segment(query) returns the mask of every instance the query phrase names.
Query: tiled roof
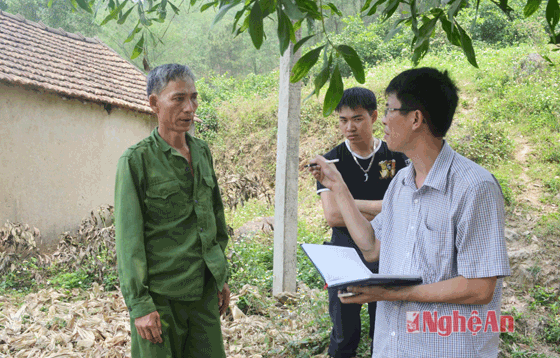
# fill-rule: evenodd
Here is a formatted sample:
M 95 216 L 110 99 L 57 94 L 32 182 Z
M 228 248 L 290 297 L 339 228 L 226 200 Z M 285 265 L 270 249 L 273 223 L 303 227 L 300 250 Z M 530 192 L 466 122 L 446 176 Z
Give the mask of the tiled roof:
M 60 29 L 50 28 L 41 23 L 36 23 L 26 20 L 20 15 L 13 15 L 0 10 L 0 81 L 43 89 L 67 97 L 80 99 L 125 108 L 144 113 L 152 113 L 146 98 L 146 77 L 141 71 L 110 48 L 97 39 L 86 38 L 80 34 L 68 33 Z

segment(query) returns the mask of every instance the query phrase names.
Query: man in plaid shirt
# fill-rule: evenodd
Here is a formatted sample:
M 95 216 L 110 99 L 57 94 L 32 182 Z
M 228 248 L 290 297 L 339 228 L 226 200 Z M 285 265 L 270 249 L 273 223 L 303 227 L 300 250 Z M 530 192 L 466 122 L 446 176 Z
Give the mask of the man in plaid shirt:
M 339 172 L 321 156 L 313 160 L 319 166 L 309 168 L 315 178 L 332 191 L 346 223 L 352 237 L 368 261 L 379 261 L 379 274 L 421 275 L 423 285 L 395 288 L 374 286 L 349 288 L 356 296 L 340 298 L 343 303 L 361 303 L 378 301 L 373 353 L 374 357 L 498 357 L 499 321 L 503 277 L 510 275 L 509 263 L 504 236 L 504 208 L 502 192 L 498 182 L 490 172 L 455 152 L 443 138 L 451 124 L 458 101 L 457 88 L 445 72 L 430 68 L 419 68 L 405 71 L 394 78 L 386 89 L 387 102 L 383 122 L 385 129 L 384 139 L 391 151 L 403 152 L 413 163 L 398 172 L 385 194 L 381 213 L 370 222 L 360 214 Z

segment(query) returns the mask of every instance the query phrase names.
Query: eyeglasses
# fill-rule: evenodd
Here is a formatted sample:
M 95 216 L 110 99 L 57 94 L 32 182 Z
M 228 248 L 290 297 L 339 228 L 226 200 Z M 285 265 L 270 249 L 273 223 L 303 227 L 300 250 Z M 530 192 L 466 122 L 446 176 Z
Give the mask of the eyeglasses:
M 416 109 L 404 108 L 400 107 L 402 108 L 385 108 L 384 116 L 386 117 L 389 113 L 390 112 L 396 111 L 400 111 L 409 112 L 414 110 Z

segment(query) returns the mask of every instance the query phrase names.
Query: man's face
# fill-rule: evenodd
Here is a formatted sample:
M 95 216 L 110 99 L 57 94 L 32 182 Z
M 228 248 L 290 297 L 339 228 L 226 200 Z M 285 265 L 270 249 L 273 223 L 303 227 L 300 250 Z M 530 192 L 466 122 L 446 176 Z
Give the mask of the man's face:
M 371 142 L 373 124 L 377 118 L 377 111 L 374 111 L 370 114 L 366 109 L 359 107 L 352 109 L 346 106 L 341 108 L 339 115 L 339 126 L 342 134 L 353 144 L 365 144 L 369 145 Z
M 411 112 L 395 110 L 389 110 L 386 115 L 382 119 L 382 123 L 385 125 L 384 130 L 385 134 L 383 140 L 387 143 L 389 150 L 393 151 L 402 152 L 406 150 L 408 142 L 410 121 L 408 120 L 408 116 L 415 113 Z M 401 103 L 397 98 L 395 94 L 390 94 L 387 98 L 386 108 L 391 109 L 398 109 L 403 108 Z
M 150 106 L 157 116 L 159 125 L 164 131 L 187 132 L 190 128 L 193 122 L 195 113 L 198 106 L 197 96 L 198 96 L 194 82 L 191 78 L 186 81 L 181 80 L 175 81 L 170 81 L 164 90 L 158 95 L 152 94 L 150 97 Z

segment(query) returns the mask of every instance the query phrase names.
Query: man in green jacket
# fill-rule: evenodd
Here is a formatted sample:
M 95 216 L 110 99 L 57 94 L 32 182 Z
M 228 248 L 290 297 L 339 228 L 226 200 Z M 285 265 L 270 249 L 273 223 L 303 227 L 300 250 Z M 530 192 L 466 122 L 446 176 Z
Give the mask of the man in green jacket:
M 198 357 L 224 358 L 225 354 L 220 323 L 220 314 L 224 314 L 229 304 L 228 267 L 224 252 L 228 241 L 224 210 L 209 148 L 205 142 L 188 134 L 198 105 L 194 76 L 187 66 L 168 64 L 156 68 L 148 74 L 147 92 L 150 106 L 158 118 L 158 126 L 148 137 L 126 150 L 119 160 L 116 177 L 115 204 L 116 247 L 121 290 L 130 314 L 132 343 L 131 348 L 132 357 Z

